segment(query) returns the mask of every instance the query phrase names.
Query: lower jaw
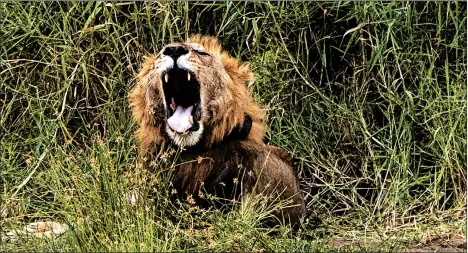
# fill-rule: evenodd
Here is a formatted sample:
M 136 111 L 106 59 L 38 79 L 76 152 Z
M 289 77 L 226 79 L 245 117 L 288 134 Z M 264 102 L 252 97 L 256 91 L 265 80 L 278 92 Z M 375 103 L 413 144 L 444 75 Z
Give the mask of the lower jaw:
M 166 127 L 166 131 L 169 136 L 169 137 L 177 146 L 182 147 L 189 147 L 197 145 L 200 140 L 202 136 L 203 130 L 203 125 L 201 124 L 200 123 L 198 131 L 189 131 L 185 134 L 178 134 L 173 131 L 167 126 Z

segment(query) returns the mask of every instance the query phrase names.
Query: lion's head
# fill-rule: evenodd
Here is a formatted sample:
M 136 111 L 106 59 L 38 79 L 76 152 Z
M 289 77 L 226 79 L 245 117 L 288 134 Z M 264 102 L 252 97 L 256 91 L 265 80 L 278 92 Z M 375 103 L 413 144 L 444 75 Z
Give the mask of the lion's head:
M 155 144 L 159 144 L 169 140 L 181 147 L 188 147 L 200 144 L 208 148 L 213 144 L 221 141 L 237 127 L 243 125 L 245 116 L 252 120 L 252 126 L 247 138 L 261 142 L 264 132 L 262 121 L 263 116 L 262 111 L 252 98 L 246 84 L 254 82 L 254 76 L 250 69 L 248 64 L 242 64 L 222 50 L 218 41 L 212 37 L 196 35 L 183 43 L 172 43 L 163 47 L 159 53 L 146 59 L 138 75 L 139 81 L 129 94 L 129 99 L 134 117 L 139 124 L 138 136 L 143 148 L 148 148 Z

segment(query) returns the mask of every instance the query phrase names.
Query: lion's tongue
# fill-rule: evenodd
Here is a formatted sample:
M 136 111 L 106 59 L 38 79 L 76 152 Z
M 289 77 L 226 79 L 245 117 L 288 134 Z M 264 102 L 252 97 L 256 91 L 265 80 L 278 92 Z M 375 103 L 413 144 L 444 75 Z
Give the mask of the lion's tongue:
M 190 122 L 190 119 L 193 108 L 193 105 L 187 108 L 183 108 L 182 106 L 177 106 L 177 107 L 174 113 L 168 120 L 169 127 L 173 130 L 179 133 L 182 133 L 189 129 L 192 125 Z

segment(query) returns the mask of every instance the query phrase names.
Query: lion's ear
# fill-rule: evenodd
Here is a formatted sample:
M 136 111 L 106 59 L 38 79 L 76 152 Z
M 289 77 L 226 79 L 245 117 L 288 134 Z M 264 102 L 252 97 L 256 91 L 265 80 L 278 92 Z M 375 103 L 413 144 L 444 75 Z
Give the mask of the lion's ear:
M 226 71 L 233 80 L 235 84 L 250 85 L 255 81 L 255 77 L 253 73 L 250 68 L 250 64 L 248 63 L 241 63 L 236 59 L 223 52 L 221 56 L 222 60 L 222 62 Z
M 250 64 L 246 63 L 239 64 L 239 61 L 231 56 L 226 52 L 223 51 L 220 43 L 218 39 L 214 37 L 210 36 L 205 36 L 198 34 L 189 38 L 187 42 L 196 43 L 200 44 L 208 51 L 214 53 L 220 53 L 223 64 L 225 69 L 230 76 L 240 81 L 249 85 L 253 84 L 255 78 L 253 73 L 250 68 Z
M 239 79 L 243 80 L 246 83 L 250 86 L 251 85 L 255 82 L 255 77 L 253 73 L 250 68 L 250 64 L 246 63 L 242 64 L 241 64 L 238 70 Z

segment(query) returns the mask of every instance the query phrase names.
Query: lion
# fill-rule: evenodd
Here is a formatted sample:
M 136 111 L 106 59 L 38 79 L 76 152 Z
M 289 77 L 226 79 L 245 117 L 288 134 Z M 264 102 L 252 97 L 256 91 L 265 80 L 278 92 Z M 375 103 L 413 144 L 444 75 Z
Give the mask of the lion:
M 206 194 L 229 200 L 254 196 L 270 196 L 289 203 L 278 210 L 277 217 L 295 226 L 300 224 L 305 215 L 305 206 L 289 153 L 279 147 L 264 144 L 265 126 L 263 110 L 253 99 L 247 85 L 253 83 L 255 79 L 248 63 L 241 63 L 224 51 L 216 38 L 209 36 L 194 35 L 187 42 L 167 44 L 159 53 L 146 58 L 139 72 L 137 85 L 130 91 L 128 96 L 134 119 L 138 125 L 136 135 L 139 141 L 141 153 L 144 157 L 165 149 L 170 145 L 175 145 L 182 150 L 178 156 L 172 182 L 180 200 L 189 200 L 192 204 L 204 202 Z

